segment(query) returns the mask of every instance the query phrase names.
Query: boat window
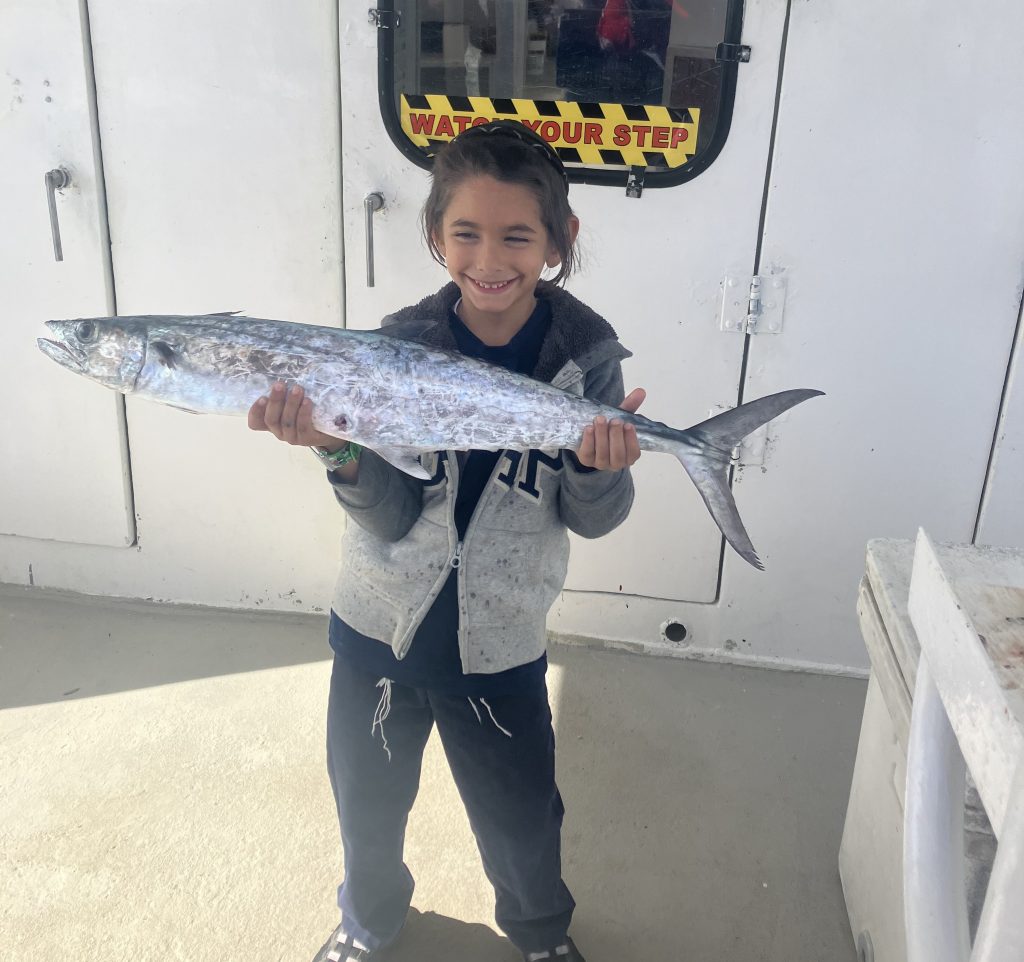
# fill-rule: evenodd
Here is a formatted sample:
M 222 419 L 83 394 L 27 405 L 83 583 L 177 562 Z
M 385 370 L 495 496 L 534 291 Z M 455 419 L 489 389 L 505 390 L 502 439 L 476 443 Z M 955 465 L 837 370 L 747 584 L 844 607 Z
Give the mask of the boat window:
M 499 118 L 517 119 L 535 130 L 559 152 L 574 181 L 623 185 L 639 178 L 643 186 L 670 186 L 692 178 L 715 159 L 727 137 L 739 61 L 747 54 L 738 42 L 742 19 L 742 0 L 391 0 L 370 13 L 378 19 L 381 111 L 394 144 L 419 165 L 427 168 L 436 149 L 468 126 Z

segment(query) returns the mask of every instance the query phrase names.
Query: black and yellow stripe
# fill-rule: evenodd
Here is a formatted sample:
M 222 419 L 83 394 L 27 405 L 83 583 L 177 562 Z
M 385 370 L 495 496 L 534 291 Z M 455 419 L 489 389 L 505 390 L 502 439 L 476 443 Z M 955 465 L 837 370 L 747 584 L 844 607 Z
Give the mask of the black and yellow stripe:
M 699 108 L 682 109 L 659 106 L 610 104 L 437 95 L 403 95 L 401 99 L 401 126 L 410 141 L 430 153 L 432 147 L 448 141 L 468 127 L 499 119 L 518 120 L 533 129 L 551 145 L 565 164 L 663 168 L 678 168 L 688 162 L 695 152 L 700 114 Z

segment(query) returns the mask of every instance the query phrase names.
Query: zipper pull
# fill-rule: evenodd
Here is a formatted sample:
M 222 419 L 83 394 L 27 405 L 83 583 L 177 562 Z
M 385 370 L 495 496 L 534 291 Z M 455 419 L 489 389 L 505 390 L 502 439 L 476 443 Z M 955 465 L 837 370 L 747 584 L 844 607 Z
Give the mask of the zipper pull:
M 455 553 L 450 562 L 452 568 L 457 569 L 461 566 L 461 557 L 463 548 L 463 544 L 460 540 L 457 544 Z

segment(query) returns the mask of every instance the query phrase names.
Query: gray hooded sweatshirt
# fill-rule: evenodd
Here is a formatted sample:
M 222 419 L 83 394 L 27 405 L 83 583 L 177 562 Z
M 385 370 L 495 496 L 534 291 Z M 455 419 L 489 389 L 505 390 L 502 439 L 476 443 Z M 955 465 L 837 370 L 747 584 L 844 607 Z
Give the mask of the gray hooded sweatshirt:
M 502 452 L 460 544 L 454 516 L 460 459 L 455 451 L 422 456 L 432 482 L 410 477 L 367 449 L 360 456 L 358 480 L 352 485 L 332 481 L 337 499 L 352 520 L 342 541 L 342 564 L 331 606 L 340 618 L 360 633 L 390 645 L 398 658 L 404 657 L 419 626 L 454 567 L 458 567 L 459 645 L 463 672 L 490 674 L 525 664 L 539 658 L 546 648 L 546 614 L 564 585 L 569 551 L 567 528 L 588 539 L 603 536 L 625 520 L 633 500 L 633 486 L 629 471 L 587 471 L 569 454 Z M 607 322 L 563 289 L 541 282 L 535 294 L 551 305 L 551 323 L 532 376 L 608 405 L 619 406 L 624 396 L 620 360 L 630 355 Z M 437 293 L 384 319 L 383 330 L 388 334 L 455 351 L 457 347 L 447 319 L 461 292 L 452 282 Z

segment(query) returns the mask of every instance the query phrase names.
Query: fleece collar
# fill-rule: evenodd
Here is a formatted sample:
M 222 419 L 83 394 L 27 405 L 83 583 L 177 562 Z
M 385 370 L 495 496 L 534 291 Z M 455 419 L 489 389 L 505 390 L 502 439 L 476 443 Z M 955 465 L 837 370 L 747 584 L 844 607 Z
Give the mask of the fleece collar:
M 551 309 L 551 323 L 532 376 L 539 380 L 551 381 L 571 360 L 585 373 L 606 360 L 627 358 L 632 354 L 620 344 L 611 325 L 595 312 L 572 295 L 555 285 L 541 281 L 536 290 L 536 296 L 547 301 Z M 453 351 L 458 350 L 448 319 L 449 314 L 461 295 L 457 285 L 452 282 L 415 305 L 403 309 L 384 319 L 383 327 L 388 334 Z

